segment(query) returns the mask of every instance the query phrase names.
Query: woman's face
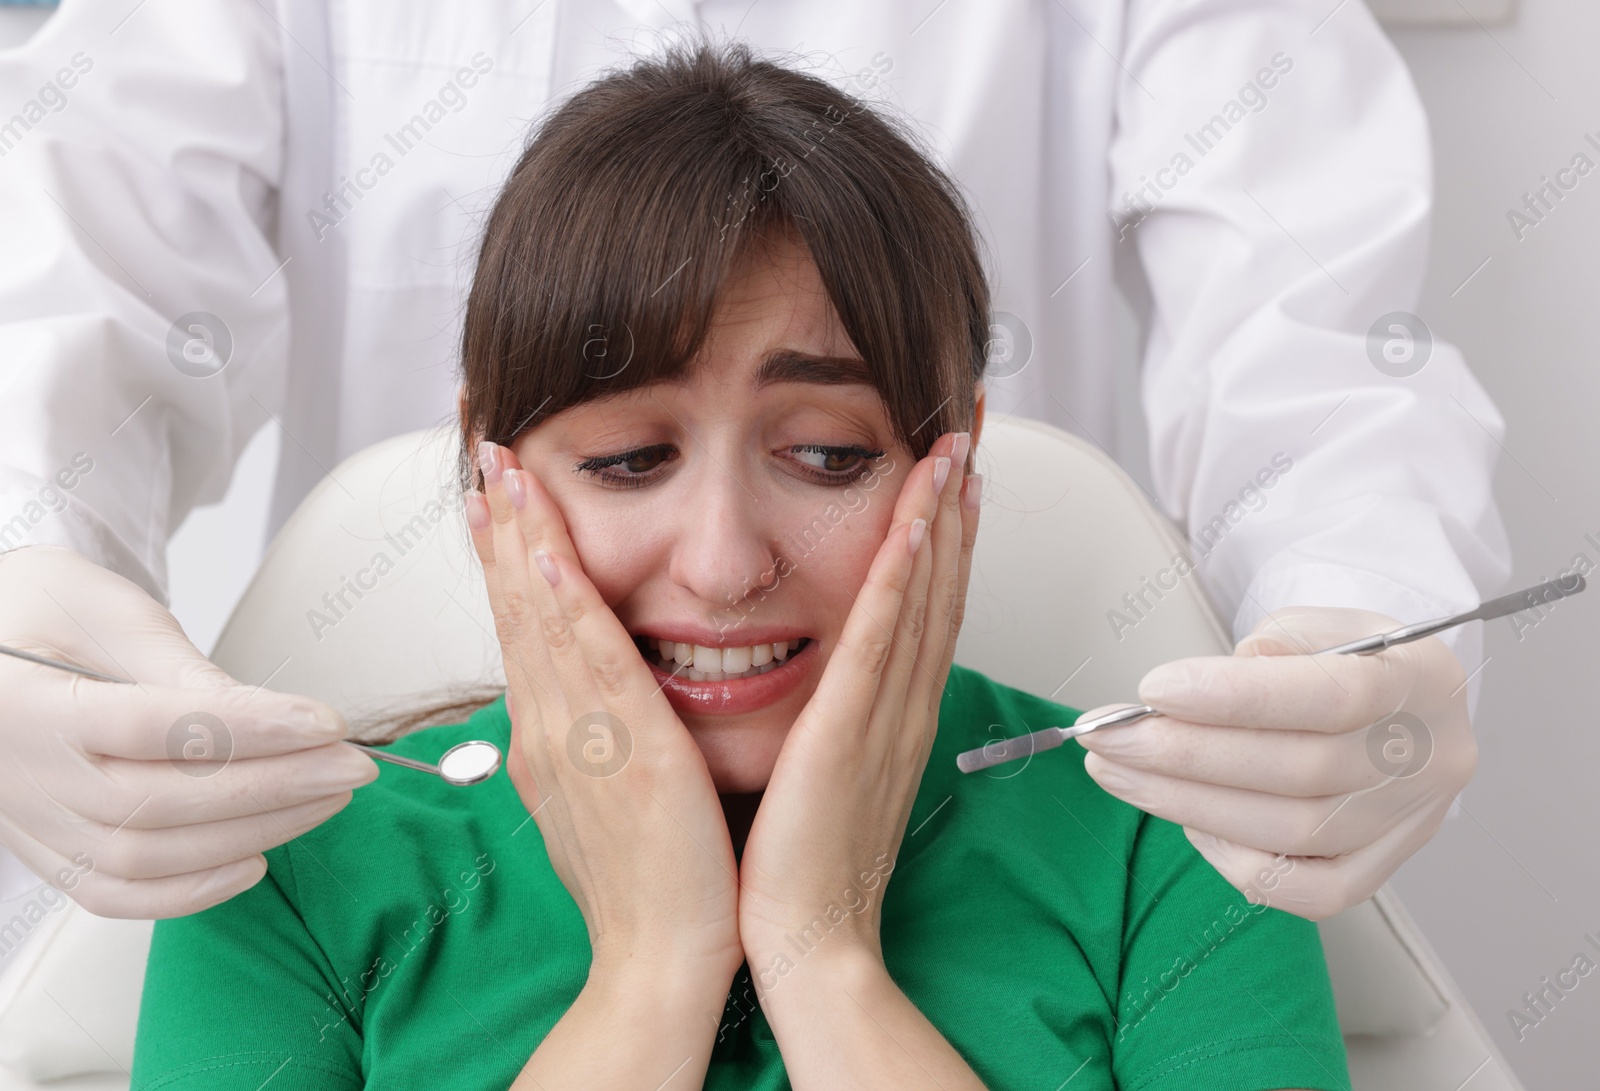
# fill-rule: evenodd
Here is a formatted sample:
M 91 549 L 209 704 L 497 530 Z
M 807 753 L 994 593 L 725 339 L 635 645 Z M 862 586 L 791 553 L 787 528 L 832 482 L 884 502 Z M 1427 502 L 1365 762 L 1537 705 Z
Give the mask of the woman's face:
M 891 519 L 894 504 L 914 460 L 894 438 L 888 414 L 825 293 L 810 255 L 796 242 L 774 240 L 725 290 L 701 353 L 685 381 L 652 385 L 573 407 L 530 429 L 511 444 L 521 465 L 538 476 L 561 510 L 584 569 L 635 642 L 702 752 L 719 792 L 750 792 L 764 789 L 789 728 L 814 691 Z

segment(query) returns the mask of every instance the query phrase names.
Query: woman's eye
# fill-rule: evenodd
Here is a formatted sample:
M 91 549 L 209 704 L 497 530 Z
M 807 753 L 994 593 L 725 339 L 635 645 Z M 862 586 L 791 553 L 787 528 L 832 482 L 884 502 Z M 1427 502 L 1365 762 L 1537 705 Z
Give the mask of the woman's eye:
M 646 451 L 634 453 L 619 464 L 633 474 L 644 474 L 666 461 L 664 452 L 654 449 Z
M 586 459 L 577 464 L 575 471 L 589 475 L 607 484 L 622 487 L 635 487 L 646 483 L 655 476 L 654 471 L 669 461 L 674 449 L 670 444 L 657 444 L 617 454 Z
M 672 444 L 656 444 L 620 453 L 584 459 L 574 467 L 575 471 L 591 477 L 610 487 L 638 487 L 660 478 L 660 468 L 674 459 L 676 452 Z M 821 484 L 840 485 L 857 481 L 872 471 L 872 461 L 883 457 L 884 451 L 852 446 L 835 446 L 815 444 L 801 444 L 787 448 L 794 462 L 804 468 L 804 475 Z
M 791 447 L 791 452 L 798 456 L 795 461 L 821 472 L 812 476 L 830 481 L 843 483 L 856 480 L 870 471 L 870 461 L 884 457 L 884 451 L 851 446 L 830 446 L 810 444 Z

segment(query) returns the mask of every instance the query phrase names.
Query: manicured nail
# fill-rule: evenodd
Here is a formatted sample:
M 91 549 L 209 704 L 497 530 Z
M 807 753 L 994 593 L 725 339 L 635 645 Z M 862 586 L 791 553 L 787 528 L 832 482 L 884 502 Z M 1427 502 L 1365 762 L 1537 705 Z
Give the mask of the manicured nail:
M 933 487 L 936 494 L 940 493 L 948 477 L 951 461 L 948 457 L 940 457 L 935 460 L 935 466 L 933 480 Z
M 496 452 L 497 445 L 491 441 L 485 440 L 480 442 L 478 450 L 478 460 L 486 488 L 500 481 L 501 473 Z
M 955 465 L 965 467 L 967 456 L 970 446 L 970 432 L 962 432 L 957 434 L 952 447 L 952 461 Z
M 515 509 L 520 510 L 525 506 L 527 496 L 526 485 L 519 471 L 508 469 L 503 472 L 502 479 L 509 499 Z
M 917 518 L 911 525 L 908 541 L 909 552 L 914 558 L 923 539 L 928 521 L 922 518 Z
M 546 550 L 535 550 L 534 555 L 534 561 L 549 584 L 553 587 L 559 584 L 561 578 L 559 570 L 551 555 Z
M 964 507 L 970 512 L 976 512 L 980 505 L 983 480 L 981 474 L 973 473 L 967 477 L 963 483 L 962 500 Z
M 475 488 L 465 491 L 465 514 L 470 528 L 475 531 L 481 531 L 486 529 L 491 525 L 492 519 L 486 498 L 480 491 Z

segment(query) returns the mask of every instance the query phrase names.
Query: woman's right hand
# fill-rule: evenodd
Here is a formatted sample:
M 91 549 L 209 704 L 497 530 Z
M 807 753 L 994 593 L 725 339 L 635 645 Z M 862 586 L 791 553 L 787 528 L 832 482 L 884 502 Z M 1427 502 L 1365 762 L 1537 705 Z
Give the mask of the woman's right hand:
M 583 570 L 558 507 L 537 477 L 519 467 L 510 449 L 487 443 L 479 447 L 486 492 L 467 494 L 467 515 L 475 548 L 483 566 L 503 657 L 514 740 L 507 770 L 540 830 L 553 867 L 583 913 L 594 953 L 590 979 L 613 970 L 630 976 L 641 970 L 704 979 L 723 996 L 743 957 L 738 931 L 737 868 L 725 817 L 703 755 L 666 698 L 630 636 Z

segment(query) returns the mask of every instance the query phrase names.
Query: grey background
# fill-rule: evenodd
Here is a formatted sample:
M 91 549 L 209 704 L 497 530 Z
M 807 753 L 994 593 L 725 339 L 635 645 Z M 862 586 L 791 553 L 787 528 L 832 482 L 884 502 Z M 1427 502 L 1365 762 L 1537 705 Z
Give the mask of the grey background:
M 1509 20 L 1495 20 L 1506 0 L 1384 0 L 1372 6 L 1395 18 L 1390 31 L 1413 73 L 1432 120 L 1437 193 L 1430 271 L 1420 313 L 1439 337 L 1458 344 L 1509 422 L 1495 489 L 1515 549 L 1514 587 L 1553 577 L 1581 552 L 1599 566 L 1600 521 L 1595 407 L 1600 404 L 1600 371 L 1593 366 L 1600 319 L 1595 297 L 1600 263 L 1600 169 L 1582 180 L 1546 218 L 1517 242 L 1505 214 L 1581 149 L 1600 167 L 1600 153 L 1582 139 L 1587 131 L 1600 139 L 1600 7 L 1591 0 L 1523 0 Z M 1463 809 L 1397 876 L 1394 884 L 1530 1091 L 1557 1091 L 1600 1084 L 1592 1069 L 1600 1036 L 1600 974 L 1590 975 L 1519 1041 L 1505 1014 L 1583 952 L 1600 961 L 1584 934 L 1600 935 L 1600 872 L 1591 863 L 1600 833 L 1600 739 L 1592 729 L 1596 699 L 1595 651 L 1600 648 L 1600 604 L 1587 595 L 1560 605 L 1519 638 L 1507 621 L 1489 626 L 1478 720 L 1480 771 L 1462 798 Z M 260 558 L 278 436 L 264 428 L 248 447 L 225 502 L 192 513 L 170 544 L 174 612 L 198 647 L 209 650 Z M 1121 315 L 1123 437 L 1116 457 L 1137 477 L 1150 484 L 1136 399 L 1135 333 L 1128 315 Z M 45 11 L 0 9 L 0 46 L 21 41 L 47 16 Z M 1397 26 L 1408 11 L 1451 25 Z M 1334 19 L 1341 0 L 1324 0 Z

